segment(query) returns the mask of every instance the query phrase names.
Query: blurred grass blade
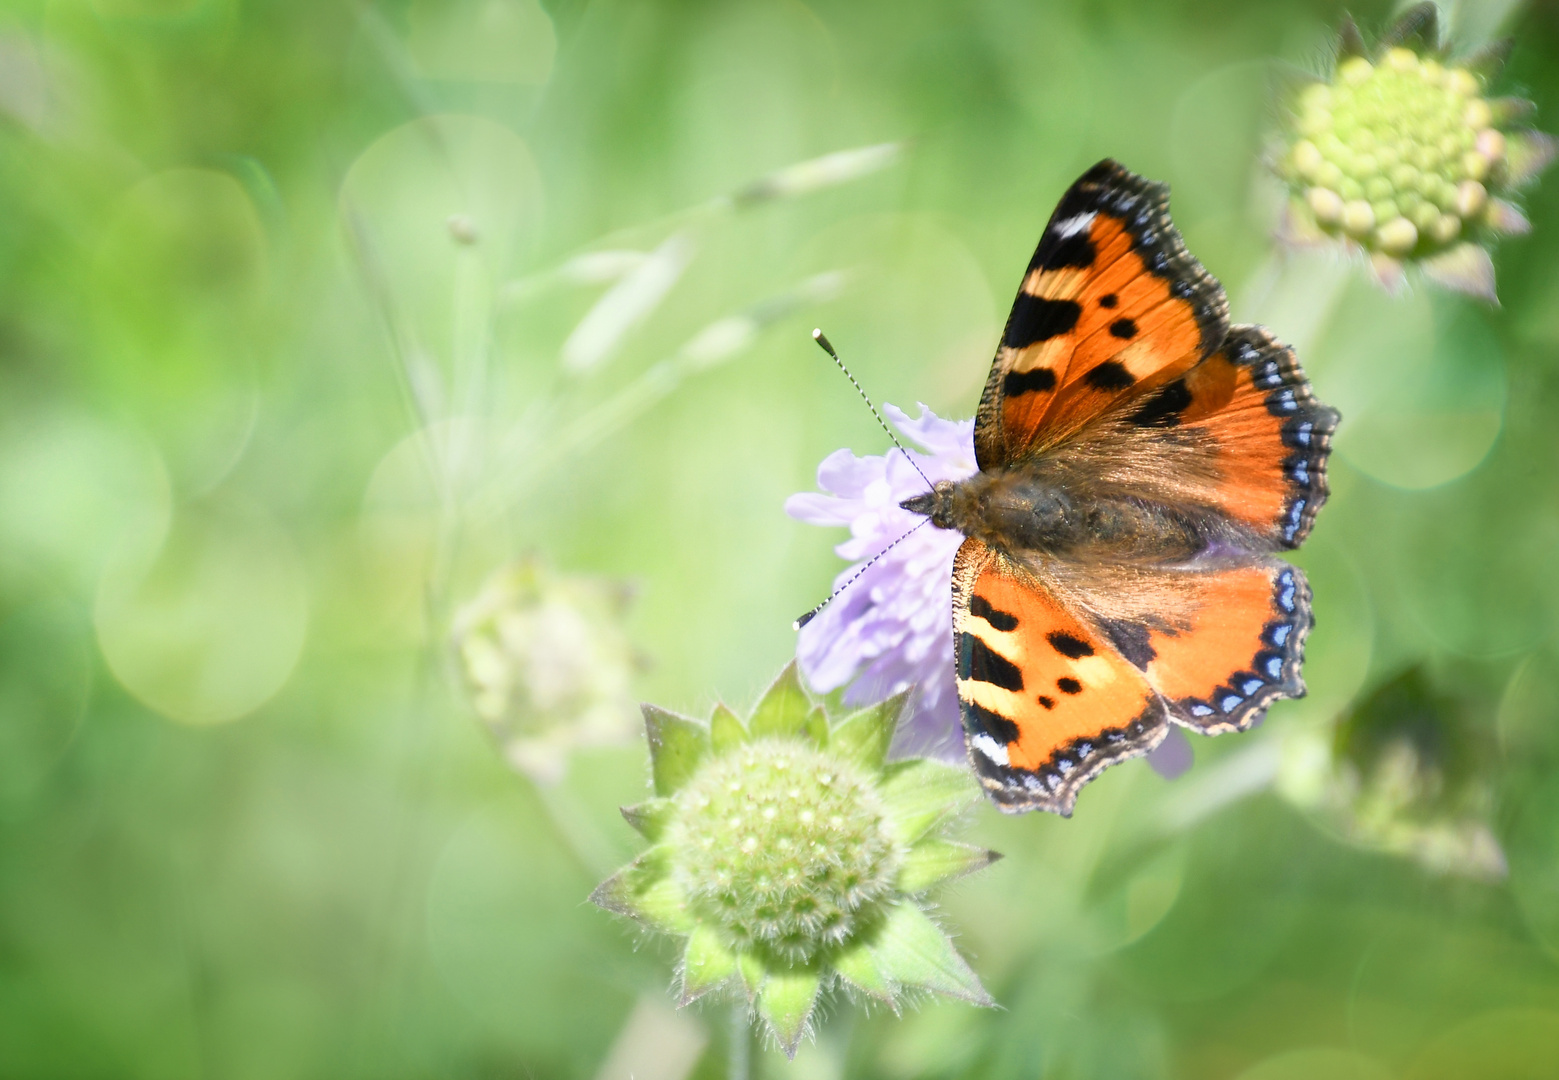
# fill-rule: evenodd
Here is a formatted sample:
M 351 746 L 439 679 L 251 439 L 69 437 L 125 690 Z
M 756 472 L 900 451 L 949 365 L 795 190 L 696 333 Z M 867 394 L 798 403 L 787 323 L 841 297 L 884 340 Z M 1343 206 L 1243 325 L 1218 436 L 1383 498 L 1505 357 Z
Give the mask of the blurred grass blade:
M 694 256 L 695 246 L 690 236 L 683 232 L 671 235 L 647 258 L 605 293 L 583 318 L 564 343 L 561 351 L 563 368 L 574 375 L 585 374 L 598 368 L 617 351 L 626 335 L 657 309 L 677 283 Z
M 734 206 L 743 209 L 779 199 L 803 197 L 828 188 L 851 182 L 889 167 L 897 162 L 902 154 L 902 143 L 892 142 L 839 151 L 797 163 L 761 177 L 733 195 Z
M 808 278 L 792 289 L 754 305 L 742 313 L 715 320 L 688 340 L 674 355 L 655 364 L 600 405 L 577 418 L 555 438 L 538 442 L 532 422 L 514 427 L 505 441 L 504 456 L 518 465 L 493 481 L 482 499 L 486 512 L 497 512 L 521 498 L 528 489 L 552 467 L 593 446 L 618 431 L 675 391 L 686 378 L 726 362 L 751 349 L 766 326 L 802 308 L 834 298 L 842 289 L 846 278 L 842 271 L 830 271 Z

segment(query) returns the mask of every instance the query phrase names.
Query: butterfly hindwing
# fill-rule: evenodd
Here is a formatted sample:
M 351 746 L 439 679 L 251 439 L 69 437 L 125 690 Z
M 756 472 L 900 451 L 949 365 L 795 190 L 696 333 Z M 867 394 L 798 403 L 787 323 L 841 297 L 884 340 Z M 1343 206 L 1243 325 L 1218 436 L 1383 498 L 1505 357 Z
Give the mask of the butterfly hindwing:
M 1146 643 L 1154 655 L 1145 668 L 1148 681 L 1166 701 L 1174 721 L 1208 735 L 1246 730 L 1260 720 L 1274 700 L 1305 695 L 1301 671 L 1304 643 L 1312 624 L 1309 587 L 1300 569 L 1275 559 L 1196 573 L 1199 604 L 1185 626 L 1149 632 Z
M 1317 401 L 1292 349 L 1258 326 L 1234 326 L 1219 351 L 1133 405 L 1125 416 L 1126 424 L 1149 431 L 1171 429 L 1187 449 L 1199 440 L 1212 454 L 1202 487 L 1195 489 L 1196 470 L 1182 469 L 1177 498 L 1208 502 L 1231 521 L 1251 530 L 1277 548 L 1295 549 L 1309 533 L 1316 514 L 1327 497 L 1326 464 L 1339 414 Z
M 1168 728 L 1166 707 L 1141 671 L 1131 665 L 1096 628 L 1074 614 L 1038 579 L 976 539 L 965 540 L 954 563 L 953 600 L 957 683 L 968 750 L 977 776 L 997 805 L 1011 813 L 1041 808 L 1069 816 L 1079 788 L 1109 765 L 1146 752 L 1162 740 Z
M 1181 374 L 1217 348 L 1227 331 L 1227 300 L 1221 285 L 1189 254 L 1168 215 L 1168 186 L 1148 181 L 1107 160 L 1087 172 L 1064 194 L 1043 234 L 1009 316 L 982 399 L 976 423 L 976 455 L 982 469 L 1008 464 L 1055 444 L 1121 400 L 1144 393 Z

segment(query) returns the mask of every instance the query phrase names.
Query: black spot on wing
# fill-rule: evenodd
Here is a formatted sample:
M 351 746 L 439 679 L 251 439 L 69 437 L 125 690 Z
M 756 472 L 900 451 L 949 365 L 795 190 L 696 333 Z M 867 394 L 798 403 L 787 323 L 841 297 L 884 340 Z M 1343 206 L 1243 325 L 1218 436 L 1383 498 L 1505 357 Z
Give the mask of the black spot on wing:
M 1101 307 L 1108 309 L 1114 309 L 1118 303 L 1118 296 L 1114 293 L 1109 293 L 1100 297 L 1098 302 Z
M 1184 379 L 1176 379 L 1151 395 L 1127 420 L 1134 425 L 1168 427 L 1178 425 L 1181 413 L 1192 404 L 1192 395 Z
M 1007 718 L 972 701 L 965 700 L 961 702 L 965 729 L 971 734 L 987 734 L 1001 744 L 1008 744 L 1018 741 L 1020 734 L 1018 726 Z
M 1137 334 L 1138 329 L 1135 321 L 1129 318 L 1121 318 L 1112 323 L 1109 329 L 1111 334 L 1118 338 L 1129 340 Z
M 1018 625 L 1018 619 L 1012 614 L 998 610 L 987 600 L 978 595 L 971 597 L 969 608 L 969 613 L 983 619 L 998 631 L 1009 632 L 1016 629 Z
M 1120 621 L 1100 620 L 1100 627 L 1123 656 L 1139 670 L 1145 670 L 1157 655 L 1150 643 L 1150 630 L 1145 624 Z
M 1080 693 L 1082 689 L 1081 683 L 1070 676 L 1059 678 L 1056 685 L 1063 692 L 1070 695 L 1074 695 Z
M 1003 391 L 1005 396 L 1011 397 L 1031 392 L 1042 392 L 1052 390 L 1056 384 L 1056 377 L 1053 369 L 1040 367 L 1024 372 L 1011 371 L 1003 379 Z
M 1004 344 L 1017 350 L 1065 334 L 1074 328 L 1081 314 L 1080 304 L 1070 300 L 1055 300 L 1032 296 L 1025 292 L 1019 292 L 1010 315 L 1004 336 Z
M 977 635 L 965 632 L 959 636 L 959 678 L 991 684 L 1013 692 L 1021 691 L 1024 685 L 1021 669 L 1006 658 L 993 650 Z
M 1125 366 L 1116 360 L 1107 360 L 1092 368 L 1084 374 L 1083 381 L 1098 390 L 1107 391 L 1123 390 L 1135 384 L 1136 380 Z
M 1045 695 L 1040 695 L 1037 700 L 1040 705 L 1047 710 L 1053 709 L 1055 703 L 1053 699 Z
M 1064 631 L 1052 631 L 1046 635 L 1048 641 L 1057 652 L 1071 660 L 1093 655 L 1095 651 L 1090 644 Z
M 1055 230 L 1047 229 L 1029 265 L 1029 270 L 1041 269 L 1046 271 L 1067 268 L 1085 269 L 1093 265 L 1097 252 L 1086 227 L 1068 236 L 1062 236 Z

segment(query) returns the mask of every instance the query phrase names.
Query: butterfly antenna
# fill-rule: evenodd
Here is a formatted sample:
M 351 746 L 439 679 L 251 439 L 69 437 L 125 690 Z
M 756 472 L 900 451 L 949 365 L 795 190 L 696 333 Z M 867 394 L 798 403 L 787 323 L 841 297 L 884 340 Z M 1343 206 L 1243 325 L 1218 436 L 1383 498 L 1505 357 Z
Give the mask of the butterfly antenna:
M 792 629 L 798 631 L 812 620 L 829 603 L 847 589 L 873 565 L 895 547 L 928 522 L 930 518 L 923 518 L 920 522 L 895 540 L 862 565 L 850 578 L 837 588 L 823 601 L 794 621 Z
M 843 363 L 833 346 L 821 329 L 814 329 L 813 338 L 818 344 L 833 360 L 840 370 L 855 388 L 879 424 L 888 435 L 893 444 L 897 447 L 925 482 L 929 491 L 934 487 L 932 483 L 883 419 L 865 391 Z M 805 618 L 810 618 L 815 611 Z

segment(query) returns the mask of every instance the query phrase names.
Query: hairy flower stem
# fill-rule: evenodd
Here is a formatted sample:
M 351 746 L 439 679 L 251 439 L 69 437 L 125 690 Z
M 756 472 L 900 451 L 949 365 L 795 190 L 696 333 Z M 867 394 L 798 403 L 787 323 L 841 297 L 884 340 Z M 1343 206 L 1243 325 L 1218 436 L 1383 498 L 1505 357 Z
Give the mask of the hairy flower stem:
M 730 1014 L 727 1080 L 748 1080 L 750 1075 L 752 1028 L 751 1007 L 744 1001 L 736 1001 L 731 1008 Z

